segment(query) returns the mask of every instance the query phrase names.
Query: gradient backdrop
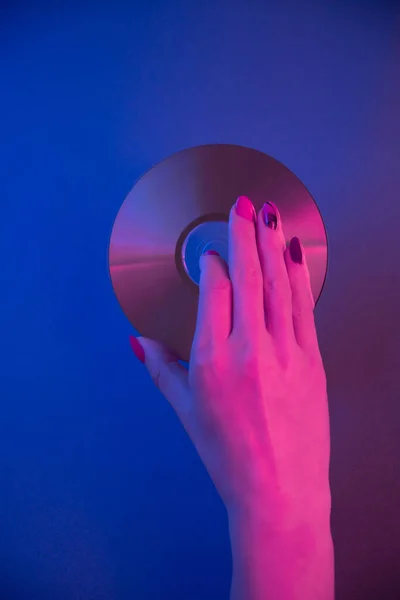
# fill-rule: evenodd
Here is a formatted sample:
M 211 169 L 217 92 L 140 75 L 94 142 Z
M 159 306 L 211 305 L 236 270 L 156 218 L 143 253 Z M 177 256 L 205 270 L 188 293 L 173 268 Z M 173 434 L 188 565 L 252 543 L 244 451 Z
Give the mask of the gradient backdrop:
M 203 467 L 174 414 L 131 354 L 128 339 L 131 329 L 113 295 L 107 271 L 107 247 L 113 219 L 136 178 L 157 161 L 188 146 L 216 142 L 236 143 L 263 150 L 286 164 L 304 181 L 320 206 L 329 234 L 330 256 L 327 283 L 316 312 L 322 349 L 329 378 L 332 437 L 333 532 L 336 546 L 337 600 L 400 598 L 400 316 L 400 166 L 400 23 L 398 2 L 271 2 L 255 0 L 184 2 L 72 2 L 56 5 L 3 0 L 0 11 L 0 204 L 1 208 L 0 377 L 0 598 L 7 600 L 215 600 L 228 599 L 231 565 L 225 512 Z

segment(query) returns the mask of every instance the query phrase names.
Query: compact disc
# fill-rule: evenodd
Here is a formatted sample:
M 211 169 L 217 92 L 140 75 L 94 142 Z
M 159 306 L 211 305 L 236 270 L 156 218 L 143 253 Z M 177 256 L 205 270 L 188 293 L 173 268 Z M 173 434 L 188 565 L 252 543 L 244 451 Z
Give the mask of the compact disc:
M 268 199 L 276 204 L 281 215 L 285 236 L 288 241 L 294 236 L 298 236 L 304 247 L 309 268 L 314 299 L 318 301 L 324 284 L 327 267 L 327 241 L 325 227 L 317 205 L 304 185 L 290 170 L 277 160 L 259 151 L 236 145 L 216 144 L 190 148 L 172 155 L 149 170 L 137 181 L 120 208 L 113 226 L 109 247 L 109 270 L 114 291 L 125 315 L 139 334 L 163 342 L 183 360 L 188 360 L 195 328 L 198 301 L 199 259 L 204 250 L 214 249 L 227 260 L 229 211 L 239 195 L 246 195 L 251 199 L 257 212 Z

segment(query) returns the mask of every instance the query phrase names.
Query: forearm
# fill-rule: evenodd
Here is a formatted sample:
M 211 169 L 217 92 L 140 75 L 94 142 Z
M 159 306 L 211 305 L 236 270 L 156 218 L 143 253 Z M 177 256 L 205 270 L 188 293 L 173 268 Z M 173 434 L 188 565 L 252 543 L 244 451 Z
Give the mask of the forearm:
M 287 527 L 272 527 L 262 516 L 252 515 L 236 515 L 228 513 L 232 553 L 233 571 L 231 593 L 231 600 L 334 600 L 334 566 L 333 547 L 330 529 L 329 512 L 324 518 L 298 520 Z

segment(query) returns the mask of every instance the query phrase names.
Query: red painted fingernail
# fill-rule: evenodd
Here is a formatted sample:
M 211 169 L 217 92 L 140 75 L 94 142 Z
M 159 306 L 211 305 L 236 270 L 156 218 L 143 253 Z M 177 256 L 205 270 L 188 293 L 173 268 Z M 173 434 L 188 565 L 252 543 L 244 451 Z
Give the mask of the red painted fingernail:
M 256 215 L 254 207 L 251 201 L 245 196 L 240 196 L 237 200 L 235 206 L 237 214 L 241 217 L 247 220 L 255 222 Z
M 294 262 L 298 264 L 302 264 L 303 260 L 303 255 L 301 245 L 298 237 L 293 237 L 290 242 L 290 246 L 289 247 L 291 258 Z
M 134 336 L 130 336 L 130 344 L 133 351 L 136 357 L 144 364 L 145 362 L 145 353 L 143 348 L 138 340 Z
M 219 253 L 214 250 L 207 250 L 202 254 L 205 256 L 210 255 L 214 255 L 219 256 Z
M 278 225 L 278 215 L 276 207 L 270 202 L 266 202 L 263 207 L 263 215 L 265 224 L 271 229 L 276 230 Z

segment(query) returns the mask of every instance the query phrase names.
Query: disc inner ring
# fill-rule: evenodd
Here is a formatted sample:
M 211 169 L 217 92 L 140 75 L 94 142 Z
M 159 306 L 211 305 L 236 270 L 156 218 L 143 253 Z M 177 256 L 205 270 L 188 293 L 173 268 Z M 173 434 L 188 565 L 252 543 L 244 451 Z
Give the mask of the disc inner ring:
M 183 277 L 198 287 L 200 280 L 200 258 L 203 253 L 209 250 L 214 250 L 228 263 L 228 221 L 226 215 L 220 215 L 211 214 L 205 215 L 189 224 L 182 233 L 177 241 L 175 257 L 178 270 Z

